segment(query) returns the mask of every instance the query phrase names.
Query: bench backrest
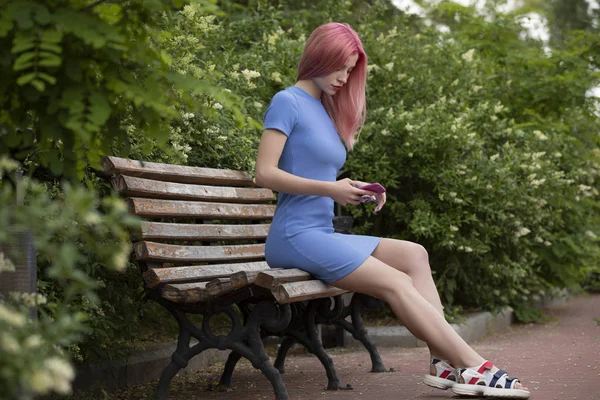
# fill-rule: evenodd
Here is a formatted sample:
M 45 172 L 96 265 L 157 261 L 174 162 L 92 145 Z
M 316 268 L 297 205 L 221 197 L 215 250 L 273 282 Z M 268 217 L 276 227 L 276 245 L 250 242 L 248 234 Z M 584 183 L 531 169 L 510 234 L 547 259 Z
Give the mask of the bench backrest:
M 137 259 L 156 266 L 222 263 L 264 260 L 264 243 L 275 208 L 273 191 L 256 187 L 251 174 L 243 171 L 182 166 L 125 159 L 116 157 L 105 157 L 102 161 L 103 169 L 112 176 L 113 186 L 126 200 L 132 213 L 144 219 L 134 247 Z

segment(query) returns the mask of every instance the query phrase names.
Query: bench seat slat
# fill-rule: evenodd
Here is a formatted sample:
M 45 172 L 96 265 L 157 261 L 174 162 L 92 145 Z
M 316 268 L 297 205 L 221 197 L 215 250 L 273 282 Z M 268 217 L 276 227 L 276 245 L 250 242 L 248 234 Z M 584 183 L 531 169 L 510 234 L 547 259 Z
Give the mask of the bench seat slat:
M 112 156 L 107 156 L 102 159 L 101 164 L 106 172 L 113 175 L 120 174 L 164 181 L 187 183 L 256 187 L 253 177 L 249 172 L 235 170 L 185 166 L 151 162 L 144 162 L 137 160 L 126 159 Z
M 230 278 L 217 278 L 208 282 L 206 286 L 206 290 L 208 294 L 213 297 L 222 296 L 220 295 L 226 294 L 236 289 L 233 285 Z
M 244 203 L 267 203 L 275 199 L 272 190 L 261 188 L 246 188 L 213 186 L 186 184 L 153 180 L 130 176 L 118 175 L 112 181 L 115 188 L 121 195 L 168 199 L 214 201 Z
M 279 285 L 272 290 L 273 295 L 280 304 L 285 304 L 314 299 L 335 296 L 348 292 L 346 290 L 340 289 L 325 283 L 319 280 L 309 280 L 311 281 L 306 281 L 286 283 Z
M 129 198 L 127 201 L 129 205 L 130 212 L 141 217 L 166 217 L 179 218 L 186 217 L 216 219 L 250 219 L 255 220 L 268 219 L 272 219 L 275 209 L 275 205 L 261 204 L 249 204 L 217 203 L 194 201 L 171 200 L 136 198 Z
M 209 295 L 206 289 L 207 282 L 195 282 L 197 283 L 179 284 L 173 284 L 167 285 L 161 289 L 161 295 L 166 299 L 176 303 L 194 303 L 206 301 L 213 297 Z
M 314 279 L 310 273 L 297 268 L 291 269 L 267 270 L 258 272 L 254 283 L 259 286 L 270 289 L 274 289 L 279 285 L 283 283 L 306 281 L 312 280 Z
M 264 254 L 265 244 L 230 245 L 224 246 L 186 246 L 174 245 L 145 241 L 134 243 L 135 252 L 138 260 L 180 263 L 197 262 L 217 262 L 222 261 L 255 260 L 264 258 Z
M 144 272 L 144 279 L 148 288 L 154 288 L 166 284 L 177 284 L 201 281 L 209 281 L 216 278 L 227 277 L 239 271 L 257 271 L 269 269 L 268 263 L 264 262 L 252 262 L 246 263 L 224 264 L 175 267 L 167 268 L 151 268 Z
M 150 222 L 144 221 L 141 225 L 141 229 L 138 237 L 142 239 L 163 239 L 186 240 L 229 240 L 252 239 L 266 239 L 271 224 L 235 225 L 207 224 L 182 224 L 172 223 Z

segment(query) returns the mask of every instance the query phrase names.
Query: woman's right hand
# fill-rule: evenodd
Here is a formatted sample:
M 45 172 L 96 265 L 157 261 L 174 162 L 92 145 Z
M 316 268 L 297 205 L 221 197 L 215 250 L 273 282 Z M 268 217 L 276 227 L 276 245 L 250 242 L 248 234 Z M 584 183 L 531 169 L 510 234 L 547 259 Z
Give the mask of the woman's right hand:
M 361 203 L 361 196 L 368 195 L 374 195 L 375 192 L 360 189 L 355 186 L 355 182 L 348 178 L 347 178 L 331 183 L 331 190 L 330 197 L 336 202 L 341 205 L 345 205 L 350 204 L 357 205 Z

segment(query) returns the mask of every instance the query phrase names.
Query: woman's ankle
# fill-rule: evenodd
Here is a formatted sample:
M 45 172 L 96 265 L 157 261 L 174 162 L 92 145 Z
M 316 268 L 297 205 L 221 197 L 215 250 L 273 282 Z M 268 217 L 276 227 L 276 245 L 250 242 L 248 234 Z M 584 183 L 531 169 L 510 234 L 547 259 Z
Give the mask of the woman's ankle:
M 458 368 L 472 368 L 480 366 L 484 361 L 485 363 L 485 359 L 480 356 L 474 356 L 470 357 L 467 357 L 461 358 L 455 362 L 452 364 Z

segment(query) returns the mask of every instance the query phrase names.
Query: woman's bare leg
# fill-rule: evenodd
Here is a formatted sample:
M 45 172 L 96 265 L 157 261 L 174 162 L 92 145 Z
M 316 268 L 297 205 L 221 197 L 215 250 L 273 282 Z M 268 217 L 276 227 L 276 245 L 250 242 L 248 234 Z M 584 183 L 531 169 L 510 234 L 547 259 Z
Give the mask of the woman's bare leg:
M 446 321 L 442 314 L 419 293 L 409 275 L 394 268 L 374 257 L 369 257 L 364 263 L 349 275 L 333 283 L 334 286 L 353 291 L 367 294 L 385 301 L 389 304 L 395 314 L 415 336 L 429 345 L 443 358 L 448 360 L 458 367 L 476 366 L 484 361 L 454 330 Z
M 424 298 L 443 316 L 443 307 L 431 273 L 428 254 L 425 248 L 419 244 L 407 241 L 383 238 L 378 246 L 372 254 L 374 257 L 398 270 L 407 274 L 412 280 L 415 287 Z M 428 345 L 432 357 L 440 359 L 444 359 L 437 349 L 432 345 Z
M 407 241 L 383 238 L 378 246 L 372 254 L 373 257 L 394 268 L 407 274 L 412 280 L 415 287 L 424 298 L 442 315 L 444 315 L 443 308 L 440 298 L 431 273 L 428 254 L 425 248 L 419 244 Z
M 347 290 L 367 294 L 387 302 L 397 317 L 402 320 L 411 333 L 437 350 L 442 357 L 448 360 L 458 368 L 472 367 L 480 365 L 485 360 L 467 344 L 454 330 L 447 322 L 441 313 L 420 294 L 409 275 L 394 268 L 372 256 L 371 256 L 353 272 L 341 279 L 332 283 L 332 285 Z M 521 389 L 522 385 L 517 383 L 516 388 Z

